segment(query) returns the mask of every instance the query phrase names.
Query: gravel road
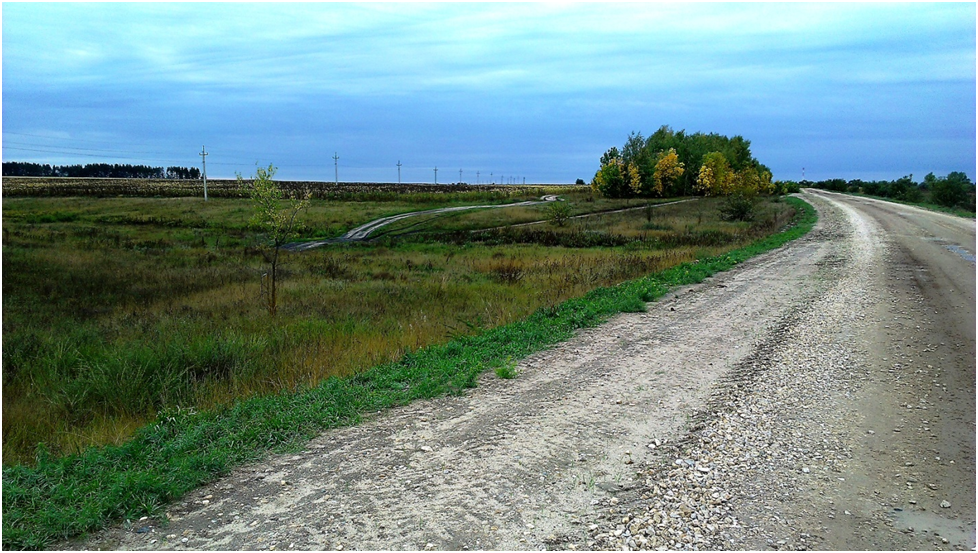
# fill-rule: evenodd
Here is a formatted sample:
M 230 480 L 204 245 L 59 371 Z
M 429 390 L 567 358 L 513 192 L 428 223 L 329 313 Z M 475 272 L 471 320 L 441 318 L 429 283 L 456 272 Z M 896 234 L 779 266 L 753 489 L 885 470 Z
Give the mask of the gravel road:
M 973 549 L 975 545 L 975 222 L 892 204 L 809 190 L 802 195 L 818 209 L 821 220 L 810 235 L 701 284 L 674 291 L 643 313 L 621 315 L 599 328 L 582 331 L 573 340 L 522 360 L 516 380 L 500 380 L 490 373 L 466 396 L 435 399 L 377 414 L 361 426 L 324 433 L 299 454 L 269 457 L 195 492 L 169 509 L 169 522 L 133 521 L 63 547 L 131 549 L 507 549 Z

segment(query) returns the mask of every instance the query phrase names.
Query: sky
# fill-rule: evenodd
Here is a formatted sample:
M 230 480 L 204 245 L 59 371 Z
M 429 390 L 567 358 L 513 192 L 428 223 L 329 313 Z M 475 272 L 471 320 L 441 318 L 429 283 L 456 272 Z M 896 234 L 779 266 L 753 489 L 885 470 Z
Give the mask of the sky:
M 753 155 L 781 180 L 884 179 L 963 171 L 976 180 L 976 3 L 852 4 L 848 3 L 520 4 L 385 4 L 125 3 L 91 4 L 4 3 L 2 7 L 2 160 L 60 164 L 100 162 L 200 167 L 203 146 L 210 179 L 254 175 L 256 165 L 276 165 L 278 179 L 398 182 L 420 182 L 469 182 L 564 183 L 592 179 L 603 151 L 624 144 L 631 131 L 649 135 L 664 124 L 678 131 L 739 135 L 750 141 Z

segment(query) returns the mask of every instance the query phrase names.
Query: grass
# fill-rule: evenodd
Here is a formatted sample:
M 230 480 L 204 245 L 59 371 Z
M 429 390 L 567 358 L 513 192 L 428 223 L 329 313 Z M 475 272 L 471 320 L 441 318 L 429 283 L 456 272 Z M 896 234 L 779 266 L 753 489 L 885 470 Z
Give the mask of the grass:
M 519 376 L 520 371 L 517 368 L 517 363 L 511 358 L 507 358 L 503 363 L 494 369 L 496 376 L 502 379 L 514 379 Z
M 285 257 L 279 315 L 269 319 L 259 302 L 263 262 L 248 224 L 247 203 L 232 199 L 203 202 L 186 198 L 14 198 L 4 201 L 3 463 L 33 463 L 37 444 L 44 442 L 54 456 L 80 452 L 91 445 L 120 444 L 164 409 L 183 406 L 203 410 L 252 396 L 309 388 L 332 376 L 347 376 L 421 348 L 505 324 L 588 291 L 736 247 L 780 227 L 792 210 L 773 210 L 766 221 L 751 226 L 714 221 L 711 199 L 659 207 L 658 230 L 647 230 L 640 210 L 576 219 L 559 229 L 545 224 L 510 232 L 433 232 L 386 238 L 377 244 L 340 245 Z M 317 202 L 305 219 L 310 227 L 358 212 L 370 214 L 411 207 L 404 197 L 398 202 Z M 494 226 L 524 217 L 505 208 L 483 224 Z M 581 202 L 607 209 L 609 201 Z M 540 206 L 538 216 L 544 220 L 546 206 Z
M 621 248 L 554 248 L 545 246 L 420 244 L 409 241 L 335 249 L 294 258 L 282 316 L 270 325 L 248 298 L 256 284 L 225 268 L 247 266 L 245 253 L 230 254 L 210 242 L 218 237 L 192 233 L 153 254 L 145 241 L 174 239 L 157 236 L 154 224 L 138 232 L 123 224 L 117 240 L 76 228 L 87 228 L 84 214 L 72 221 L 7 229 L 9 201 L 4 202 L 4 310 L 4 342 L 4 376 L 4 436 L 6 456 L 8 429 L 38 410 L 59 409 L 39 432 L 64 430 L 67 424 L 116 445 L 84 447 L 85 439 L 58 452 L 38 444 L 27 463 L 5 465 L 3 475 L 3 547 L 35 548 L 100 527 L 108 520 L 159 514 L 162 506 L 241 463 L 295 447 L 325 429 L 356 423 L 362 414 L 421 398 L 461 392 L 475 385 L 478 374 L 569 338 L 574 330 L 599 324 L 615 313 L 640 310 L 671 287 L 697 281 L 805 233 L 815 219 L 810 206 L 790 199 L 802 219 L 790 229 L 739 248 L 686 247 L 665 250 L 641 239 Z M 8 295 L 8 278 L 24 278 L 25 264 L 44 244 L 86 242 L 97 255 L 61 260 L 66 252 L 55 247 L 32 281 L 49 283 L 39 292 L 19 280 Z M 175 290 L 195 283 L 182 280 L 181 267 L 191 272 L 208 269 L 215 278 L 183 295 Z M 107 279 L 107 286 L 94 286 L 70 273 L 77 264 L 86 267 L 82 274 Z M 162 276 L 149 284 L 132 284 L 135 277 L 148 277 L 141 256 Z M 79 293 L 93 300 L 72 305 L 43 299 Z M 135 374 L 140 377 L 121 387 L 129 400 L 108 407 L 119 398 L 119 380 Z M 35 326 L 22 312 L 42 308 Z M 748 239 L 747 227 L 730 227 Z M 645 224 L 642 213 L 635 211 L 636 225 Z M 28 395 L 27 403 L 8 390 Z M 160 270 L 162 256 L 172 265 Z M 31 389 L 29 382 L 49 383 Z

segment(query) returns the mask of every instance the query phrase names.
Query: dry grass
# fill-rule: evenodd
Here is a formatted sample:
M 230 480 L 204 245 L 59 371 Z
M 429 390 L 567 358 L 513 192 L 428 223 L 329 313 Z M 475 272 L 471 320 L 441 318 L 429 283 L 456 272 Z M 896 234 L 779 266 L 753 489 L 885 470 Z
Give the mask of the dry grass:
M 619 248 L 566 248 L 534 244 L 458 244 L 429 241 L 343 246 L 284 256 L 278 317 L 270 318 L 258 300 L 263 259 L 253 251 L 247 202 L 230 199 L 204 202 L 186 198 L 9 198 L 3 202 L 3 340 L 3 463 L 31 463 L 36 445 L 43 442 L 56 454 L 78 451 L 89 445 L 120 442 L 161 410 L 179 406 L 206 409 L 255 395 L 308 388 L 328 378 L 352 374 L 421 348 L 512 322 L 598 287 L 622 282 L 702 256 L 725 252 L 770 229 L 718 221 L 714 208 L 693 203 L 663 208 L 651 230 L 641 210 L 572 221 L 561 232 L 618 234 L 634 242 Z M 428 203 L 412 204 L 409 195 L 400 202 L 333 202 L 341 205 L 314 204 L 305 221 L 337 233 L 370 218 L 432 206 Z M 728 237 L 722 244 L 682 243 L 693 232 L 711 232 Z M 661 241 L 663 237 L 678 237 L 673 245 Z M 517 211 L 515 220 L 529 216 Z

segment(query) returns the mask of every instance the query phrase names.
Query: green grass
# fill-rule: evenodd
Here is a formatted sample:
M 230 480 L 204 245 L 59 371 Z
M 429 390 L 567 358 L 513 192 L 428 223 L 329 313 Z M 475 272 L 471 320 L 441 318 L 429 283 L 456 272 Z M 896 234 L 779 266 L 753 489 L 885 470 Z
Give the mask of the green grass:
M 765 204 L 766 215 L 753 224 L 719 222 L 714 198 L 656 207 L 656 229 L 648 229 L 642 209 L 610 214 L 608 208 L 623 205 L 592 197 L 586 190 L 568 193 L 569 202 L 578 213 L 598 208 L 605 212 L 556 227 L 546 224 L 473 234 L 464 230 L 475 222 L 467 219 L 446 232 L 447 218 L 425 231 L 368 244 L 336 245 L 309 252 L 283 255 L 278 316 L 270 318 L 259 303 L 263 261 L 248 223 L 248 202 L 236 199 L 148 198 L 12 198 L 4 200 L 3 239 L 3 464 L 33 463 L 36 445 L 44 442 L 53 456 L 80 452 L 92 445 L 121 444 L 165 409 L 179 407 L 206 410 L 244 398 L 312 387 L 332 376 L 349 376 L 418 349 L 523 319 L 537 309 L 700 257 L 720 254 L 780 229 L 794 210 L 779 202 Z M 410 211 L 419 206 L 408 194 L 395 201 L 315 202 L 304 218 L 311 230 L 351 216 L 350 225 L 391 210 Z M 519 207 L 486 211 L 477 229 L 524 220 Z M 536 214 L 545 219 L 545 205 Z
M 692 284 L 805 234 L 815 222 L 815 210 L 800 200 L 790 198 L 785 200 L 797 209 L 797 218 L 790 228 L 735 250 L 685 263 L 633 280 L 592 290 L 581 297 L 538 308 L 527 318 L 413 351 L 349 377 L 329 379 L 312 388 L 243 399 L 202 412 L 168 409 L 122 445 L 89 448 L 82 453 L 56 457 L 39 447 L 35 464 L 3 467 L 3 547 L 10 549 L 42 548 L 54 542 L 100 528 L 112 519 L 160 516 L 163 506 L 193 489 L 228 472 L 233 466 L 262 457 L 265 453 L 294 450 L 325 429 L 357 423 L 364 414 L 422 398 L 461 393 L 474 386 L 481 372 L 569 339 L 577 329 L 597 326 L 616 313 L 638 311 L 673 287 Z M 241 350 L 252 346 L 232 341 L 223 352 L 197 352 L 192 344 L 173 346 L 192 358 L 217 359 L 217 365 L 233 363 Z
M 496 376 L 502 379 L 513 379 L 519 376 L 520 372 L 517 368 L 517 363 L 511 358 L 507 358 L 503 363 L 494 369 Z

